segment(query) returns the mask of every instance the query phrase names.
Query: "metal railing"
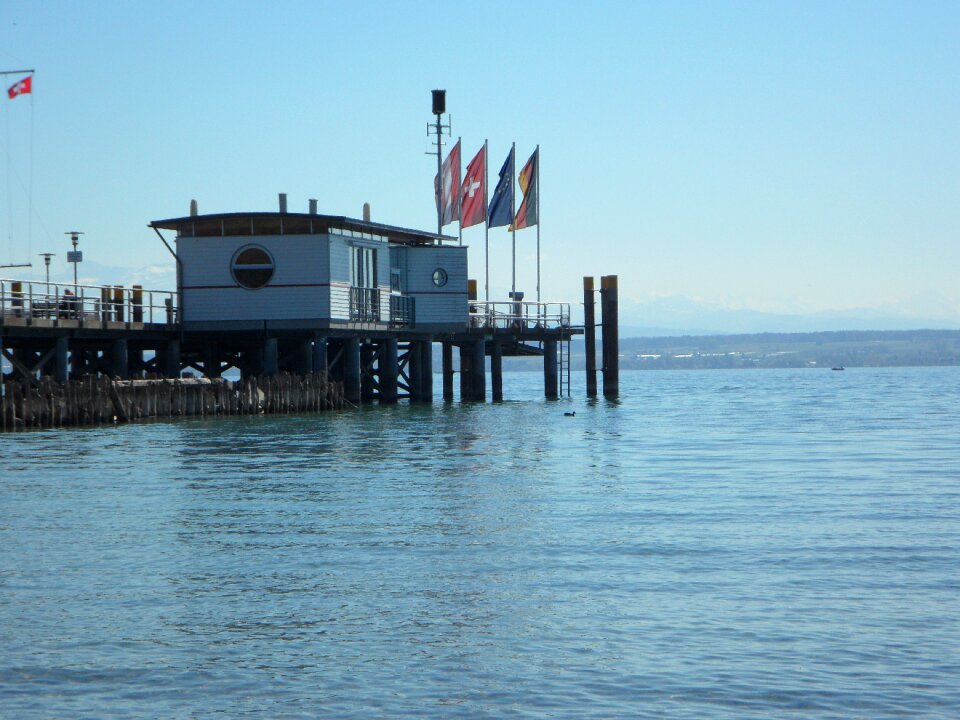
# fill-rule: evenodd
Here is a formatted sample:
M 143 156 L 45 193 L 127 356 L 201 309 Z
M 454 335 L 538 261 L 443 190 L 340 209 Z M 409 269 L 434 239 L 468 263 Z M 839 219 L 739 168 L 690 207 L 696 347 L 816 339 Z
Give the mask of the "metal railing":
M 505 301 L 501 302 L 488 302 L 470 301 L 469 306 L 470 327 L 481 328 L 524 330 L 529 329 L 550 329 L 567 328 L 571 326 L 569 303 L 551 302 L 546 303 Z
M 145 290 L 139 286 L 127 288 L 120 286 L 95 286 L 0 279 L 0 322 L 10 324 L 31 324 L 35 321 L 75 321 L 81 324 L 101 322 L 116 322 L 173 325 L 178 321 L 178 309 L 176 305 L 176 292 L 167 291 Z
M 358 322 L 380 322 L 380 288 L 350 287 L 350 320 Z
M 390 294 L 390 323 L 395 326 L 404 325 L 415 325 L 415 298 L 408 296 Z

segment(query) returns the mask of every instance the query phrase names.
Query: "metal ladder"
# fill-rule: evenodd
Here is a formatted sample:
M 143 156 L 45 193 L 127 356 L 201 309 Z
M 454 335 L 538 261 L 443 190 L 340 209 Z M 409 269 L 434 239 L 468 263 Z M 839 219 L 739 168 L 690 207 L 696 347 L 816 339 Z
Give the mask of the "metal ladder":
M 565 396 L 570 397 L 570 380 L 571 374 L 570 370 L 571 336 L 561 331 L 560 337 L 558 341 L 559 379 L 559 393 L 561 397 Z

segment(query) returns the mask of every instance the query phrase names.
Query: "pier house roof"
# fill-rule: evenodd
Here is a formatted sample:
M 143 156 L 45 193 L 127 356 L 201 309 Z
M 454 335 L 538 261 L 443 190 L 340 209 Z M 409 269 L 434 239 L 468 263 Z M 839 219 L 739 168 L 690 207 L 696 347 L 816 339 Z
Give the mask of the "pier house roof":
M 152 221 L 148 227 L 175 231 L 181 237 L 234 237 L 239 236 L 324 234 L 335 233 L 370 239 L 378 239 L 401 245 L 431 245 L 456 242 L 456 237 L 372 222 L 354 218 L 307 213 L 259 212 L 234 212 L 188 216 Z

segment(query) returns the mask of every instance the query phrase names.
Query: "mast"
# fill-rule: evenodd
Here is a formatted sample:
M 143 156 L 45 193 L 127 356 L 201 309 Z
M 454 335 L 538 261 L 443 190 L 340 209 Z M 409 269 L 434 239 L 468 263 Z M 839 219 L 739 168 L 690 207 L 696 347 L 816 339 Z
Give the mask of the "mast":
M 484 140 L 484 187 L 485 239 L 485 301 L 489 302 L 490 298 L 489 293 L 489 212 L 488 189 L 489 168 L 488 145 L 488 139 Z
M 443 221 L 442 152 L 442 136 L 444 130 L 450 131 L 451 126 L 442 124 L 442 116 L 445 112 L 445 89 L 434 89 L 432 93 L 432 111 L 437 120 L 432 124 L 428 123 L 428 135 L 433 131 L 436 136 L 437 175 L 436 188 L 437 210 L 437 244 L 441 243 Z

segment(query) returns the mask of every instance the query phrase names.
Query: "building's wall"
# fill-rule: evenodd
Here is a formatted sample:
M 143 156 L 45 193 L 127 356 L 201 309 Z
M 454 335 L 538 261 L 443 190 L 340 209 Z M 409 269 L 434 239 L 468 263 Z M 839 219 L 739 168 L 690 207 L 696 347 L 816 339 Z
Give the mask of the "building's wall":
M 467 248 L 462 246 L 404 246 L 394 255 L 400 263 L 401 275 L 401 288 L 404 293 L 415 298 L 416 328 L 421 329 L 437 328 L 447 330 L 458 330 L 466 328 L 468 321 Z M 445 270 L 448 276 L 447 283 L 440 288 L 433 284 L 433 272 L 439 268 Z
M 183 320 L 187 322 L 322 319 L 330 317 L 330 256 L 327 236 L 323 235 L 211 237 L 177 237 L 177 251 L 182 264 Z M 249 245 L 257 245 L 266 249 L 274 259 L 274 275 L 267 286 L 253 290 L 238 286 L 231 272 L 231 261 L 239 249 Z
M 351 271 L 350 253 L 353 247 L 357 246 L 375 248 L 377 252 L 377 276 L 378 286 L 381 292 L 381 309 L 380 318 L 382 322 L 389 322 L 389 305 L 390 257 L 387 243 L 353 238 L 336 235 L 330 235 L 330 258 L 329 262 L 331 283 L 330 296 L 331 319 L 349 320 Z

